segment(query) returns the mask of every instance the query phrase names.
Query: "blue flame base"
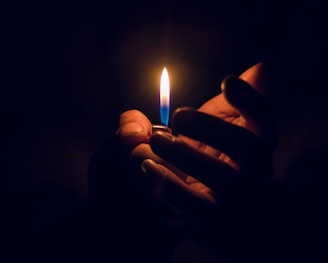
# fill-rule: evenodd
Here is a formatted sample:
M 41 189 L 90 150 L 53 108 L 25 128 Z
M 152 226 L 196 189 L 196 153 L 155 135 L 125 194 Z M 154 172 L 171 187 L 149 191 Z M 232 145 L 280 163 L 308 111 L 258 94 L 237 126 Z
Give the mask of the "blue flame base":
M 166 126 L 168 126 L 169 118 L 169 107 L 161 107 L 160 110 L 161 123 Z

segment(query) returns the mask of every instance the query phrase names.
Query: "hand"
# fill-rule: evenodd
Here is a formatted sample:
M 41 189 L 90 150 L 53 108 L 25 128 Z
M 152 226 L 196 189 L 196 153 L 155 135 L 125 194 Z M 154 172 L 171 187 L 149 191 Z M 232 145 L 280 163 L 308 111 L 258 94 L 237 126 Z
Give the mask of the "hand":
M 249 252 L 244 242 L 249 242 L 247 235 L 251 233 L 254 235 L 259 234 L 259 230 L 254 231 L 253 227 L 261 228 L 263 216 L 258 210 L 264 198 L 271 175 L 271 156 L 274 143 L 274 137 L 273 120 L 268 102 L 264 96 L 265 90 L 268 86 L 265 82 L 264 64 L 260 63 L 247 70 L 239 77 L 227 77 L 222 83 L 222 93 L 202 105 L 198 111 L 186 108 L 179 109 L 172 116 L 173 129 L 181 135 L 175 137 L 168 134 L 159 132 L 152 135 L 150 142 L 153 151 L 164 159 L 169 165 L 157 157 L 143 161 L 143 169 L 148 176 L 162 180 L 161 199 L 180 209 L 186 217 L 187 231 L 190 237 L 222 255 L 229 252 L 232 248 Z
M 89 198 L 91 206 L 91 221 L 95 239 L 103 240 L 100 248 L 96 247 L 97 255 L 102 260 L 107 257 L 114 258 L 113 254 L 118 256 L 124 262 L 136 261 L 149 262 L 167 262 L 172 256 L 177 243 L 180 239 L 172 227 L 168 228 L 167 222 L 179 223 L 175 220 L 171 220 L 176 213 L 165 206 L 155 202 L 147 192 L 147 181 L 140 168 L 141 160 L 155 156 L 151 151 L 148 143 L 143 143 L 148 138 L 152 131 L 151 123 L 144 114 L 136 110 L 132 110 L 123 113 L 120 117 L 120 124 L 116 134 L 94 155 L 90 162 L 89 169 Z M 137 149 L 142 151 L 143 147 L 148 149 L 149 155 L 145 150 L 143 159 L 132 154 Z M 108 255 L 108 248 L 111 252 Z

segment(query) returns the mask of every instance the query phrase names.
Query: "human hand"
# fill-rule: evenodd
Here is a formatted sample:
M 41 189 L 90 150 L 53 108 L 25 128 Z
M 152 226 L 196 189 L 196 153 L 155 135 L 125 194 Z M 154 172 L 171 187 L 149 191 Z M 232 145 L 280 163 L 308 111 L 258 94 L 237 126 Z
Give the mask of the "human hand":
M 264 95 L 268 87 L 265 76 L 264 65 L 260 63 L 245 71 L 240 77 L 227 77 L 222 84 L 223 92 L 201 106 L 198 111 L 187 108 L 180 109 L 173 114 L 172 121 L 174 131 L 183 134 L 176 137 L 160 132 L 152 135 L 150 142 L 153 151 L 167 161 L 171 166 L 164 165 L 162 160 L 145 160 L 142 165 L 145 172 L 149 176 L 162 181 L 161 199 L 180 209 L 186 216 L 187 232 L 191 238 L 196 240 L 212 250 L 219 248 L 221 256 L 224 249 L 226 254 L 232 248 L 249 247 L 241 245 L 248 241 L 247 236 L 256 224 L 260 227 L 259 219 L 263 216 L 258 210 L 265 198 L 265 194 L 271 175 L 271 155 L 274 144 L 274 136 L 273 121 L 269 105 Z
M 99 258 L 107 258 L 109 248 L 118 255 L 121 261 L 128 262 L 132 261 L 153 262 L 167 262 L 172 257 L 177 243 L 181 240 L 177 235 L 176 228 L 168 227 L 168 221 L 176 225 L 179 221 L 171 219 L 176 218 L 176 213 L 160 203 L 155 202 L 147 190 L 147 179 L 140 169 L 141 162 L 146 158 L 153 158 L 158 161 L 159 157 L 152 152 L 147 141 L 152 131 L 151 123 L 141 111 L 132 110 L 121 113 L 119 126 L 115 136 L 108 140 L 92 158 L 89 165 L 89 198 L 91 205 L 94 233 L 98 236 L 94 237 L 103 240 L 102 245 L 105 249 L 103 254 L 99 254 Z M 143 157 L 135 155 L 136 150 L 142 153 Z
M 133 239 L 134 232 L 140 232 L 143 237 L 135 246 L 139 247 L 143 247 L 138 250 L 146 252 L 147 256 L 156 262 L 166 262 L 171 258 L 178 243 L 182 241 L 181 224 L 181 213 L 172 207 L 161 202 L 157 202 L 150 193 L 156 190 L 150 182 L 152 178 L 147 178 L 140 169 L 141 162 L 145 159 L 150 158 L 168 167 L 172 166 L 153 153 L 149 145 L 149 138 L 152 132 L 152 125 L 148 118 L 140 111 L 136 110 L 129 110 L 122 113 L 120 116 L 118 129 L 116 133 L 116 138 L 119 143 L 117 148 L 120 149 L 120 160 L 123 160 L 124 166 L 119 166 L 121 170 L 124 169 L 123 178 L 121 180 L 120 186 L 124 187 L 124 195 L 128 202 L 125 206 L 124 210 L 131 211 L 131 225 L 139 230 L 132 229 L 130 233 Z

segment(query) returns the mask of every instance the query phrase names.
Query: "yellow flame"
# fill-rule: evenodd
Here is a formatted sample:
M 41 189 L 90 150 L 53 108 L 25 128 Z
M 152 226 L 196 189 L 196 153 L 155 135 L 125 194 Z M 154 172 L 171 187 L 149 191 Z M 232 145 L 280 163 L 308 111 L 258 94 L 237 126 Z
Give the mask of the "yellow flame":
M 165 66 L 162 72 L 160 84 L 160 107 L 169 107 L 170 99 L 170 83 L 167 69 Z

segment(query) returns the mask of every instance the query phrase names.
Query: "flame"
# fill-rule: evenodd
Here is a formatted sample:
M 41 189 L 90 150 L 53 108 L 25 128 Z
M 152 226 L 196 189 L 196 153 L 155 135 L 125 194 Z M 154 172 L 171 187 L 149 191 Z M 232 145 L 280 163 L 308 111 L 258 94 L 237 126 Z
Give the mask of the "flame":
M 168 126 L 169 117 L 170 105 L 170 83 L 167 69 L 164 66 L 162 73 L 160 84 L 160 111 L 161 123 L 164 125 Z

